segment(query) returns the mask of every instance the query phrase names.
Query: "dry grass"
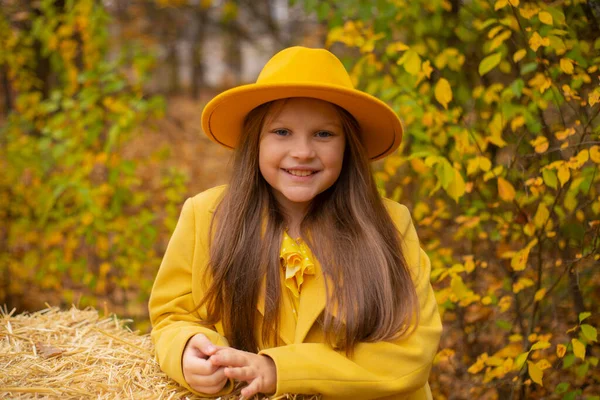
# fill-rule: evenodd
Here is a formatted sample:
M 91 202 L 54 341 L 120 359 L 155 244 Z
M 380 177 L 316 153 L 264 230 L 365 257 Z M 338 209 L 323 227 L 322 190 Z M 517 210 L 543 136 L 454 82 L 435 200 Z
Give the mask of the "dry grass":
M 36 399 L 51 398 L 70 399 L 79 398 L 120 399 L 199 399 L 167 377 L 159 368 L 153 356 L 153 347 L 149 335 L 140 335 L 126 328 L 126 321 L 113 317 L 101 318 L 95 309 L 80 310 L 75 307 L 65 312 L 53 306 L 38 312 L 15 315 L 4 310 L 0 312 L 0 390 L 0 397 L 15 399 Z M 239 393 L 220 398 L 227 400 L 242 399 Z M 302 396 L 288 395 L 279 399 L 302 399 Z M 318 399 L 315 395 L 303 399 Z

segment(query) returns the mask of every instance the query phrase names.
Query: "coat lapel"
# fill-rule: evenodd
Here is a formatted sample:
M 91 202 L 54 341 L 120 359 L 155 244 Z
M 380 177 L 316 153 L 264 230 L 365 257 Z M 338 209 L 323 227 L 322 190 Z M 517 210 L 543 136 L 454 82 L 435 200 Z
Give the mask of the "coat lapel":
M 283 292 L 281 296 L 279 330 L 279 335 L 285 344 L 292 344 L 294 340 L 296 324 L 295 318 L 292 312 L 293 306 L 289 297 L 284 294 Z M 263 277 L 257 303 L 257 309 L 264 318 L 265 308 L 266 277 Z M 258 336 L 262 333 L 258 332 Z
M 323 311 L 326 304 L 326 297 L 325 284 L 320 264 L 316 259 L 315 262 L 315 275 L 309 275 L 305 277 L 300 296 L 300 302 L 298 312 L 298 319 L 295 332 L 294 343 L 302 343 L 306 337 L 312 326 Z

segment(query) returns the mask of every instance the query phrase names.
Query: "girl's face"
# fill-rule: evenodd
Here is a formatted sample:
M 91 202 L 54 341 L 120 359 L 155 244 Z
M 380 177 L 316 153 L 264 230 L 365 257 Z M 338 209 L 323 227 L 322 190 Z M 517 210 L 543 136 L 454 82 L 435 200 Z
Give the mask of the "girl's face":
M 259 167 L 262 175 L 271 187 L 278 202 L 288 211 L 304 211 L 310 202 L 320 193 L 331 187 L 340 175 L 344 157 L 345 139 L 341 122 L 336 108 L 332 104 L 322 100 L 307 98 L 292 98 L 286 100 L 283 106 L 271 108 L 261 132 L 259 151 Z

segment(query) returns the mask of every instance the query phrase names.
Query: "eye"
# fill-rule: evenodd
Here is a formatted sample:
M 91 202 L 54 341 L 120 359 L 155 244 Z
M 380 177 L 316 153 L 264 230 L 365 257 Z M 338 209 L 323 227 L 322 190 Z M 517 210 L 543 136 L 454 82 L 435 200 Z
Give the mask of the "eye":
M 321 138 L 325 138 L 332 137 L 333 135 L 331 132 L 327 131 L 320 131 L 316 133 L 315 136 Z
M 286 129 L 280 128 L 282 129 L 276 129 L 272 131 L 274 133 L 279 136 L 287 136 L 289 133 L 290 132 Z

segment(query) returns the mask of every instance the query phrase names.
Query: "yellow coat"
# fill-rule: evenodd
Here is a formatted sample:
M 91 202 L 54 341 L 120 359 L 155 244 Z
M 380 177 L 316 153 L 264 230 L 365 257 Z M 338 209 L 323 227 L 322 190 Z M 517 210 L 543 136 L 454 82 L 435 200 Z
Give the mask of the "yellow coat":
M 268 349 L 259 341 L 261 353 L 273 358 L 277 368 L 277 396 L 285 393 L 322 394 L 324 399 L 372 399 L 376 398 L 421 400 L 432 399 L 427 381 L 434 356 L 437 350 L 442 327 L 437 305 L 430 282 L 430 262 L 425 252 L 420 248 L 418 238 L 407 207 L 385 198 L 385 205 L 405 241 L 404 254 L 412 273 L 421 309 L 419 325 L 411 336 L 395 342 L 361 343 L 357 345 L 351 359 L 325 345 L 323 332 L 317 321 L 325 306 L 324 281 L 317 262 L 315 275 L 305 277 L 300 298 L 297 324 L 287 295 L 282 297 L 280 336 L 285 345 Z M 228 346 L 220 323 L 210 329 L 197 324 L 207 314 L 205 309 L 191 312 L 199 302 L 206 287 L 202 279 L 209 257 L 208 246 L 209 228 L 212 215 L 225 187 L 220 186 L 201 193 L 185 202 L 180 218 L 169 244 L 156 278 L 149 302 L 150 317 L 153 327 L 152 336 L 158 361 L 163 371 L 196 394 L 184 380 L 181 363 L 184 346 L 194 334 L 203 333 L 215 344 Z M 259 298 L 257 306 L 257 328 L 256 337 L 260 339 L 260 325 L 264 311 L 264 296 Z M 230 393 L 234 384 L 230 381 L 216 397 Z

